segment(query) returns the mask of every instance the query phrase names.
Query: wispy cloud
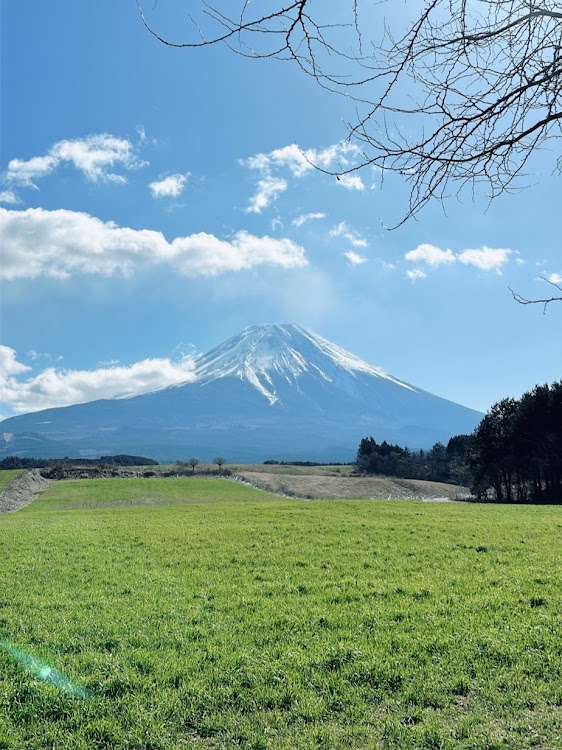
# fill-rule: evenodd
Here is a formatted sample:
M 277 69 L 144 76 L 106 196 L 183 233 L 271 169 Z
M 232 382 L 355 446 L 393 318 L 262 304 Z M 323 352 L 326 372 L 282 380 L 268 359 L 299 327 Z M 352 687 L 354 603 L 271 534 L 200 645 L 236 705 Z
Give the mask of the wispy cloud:
M 360 255 L 353 251 L 348 251 L 343 254 L 349 261 L 352 265 L 358 265 L 363 263 L 367 261 L 367 258 Z
M 325 218 L 327 214 L 320 212 L 313 212 L 309 213 L 300 215 L 293 220 L 292 223 L 297 229 L 307 222 L 314 220 L 319 220 Z
M 353 167 L 360 155 L 360 150 L 356 145 L 349 143 L 334 144 L 324 149 L 302 149 L 294 143 L 267 153 L 261 153 L 239 161 L 242 165 L 258 172 L 260 176 L 255 194 L 251 197 L 247 211 L 254 213 L 259 213 L 277 199 L 280 193 L 288 189 L 287 177 L 298 179 L 318 168 L 328 170 L 344 170 Z M 349 174 L 338 177 L 338 184 L 352 190 L 363 190 L 364 186 L 359 175 Z M 278 176 L 279 170 L 285 170 L 284 178 Z
M 427 274 L 422 269 L 416 268 L 411 270 L 407 270 L 406 273 L 407 277 L 414 281 L 419 279 L 423 279 L 427 277 Z
M 0 191 L 0 203 L 3 203 L 11 205 L 19 205 L 22 201 L 14 192 L 10 190 L 6 190 L 4 191 Z
M 34 157 L 28 160 L 13 159 L 9 162 L 7 171 L 5 175 L 5 181 L 24 187 L 38 188 L 34 181 L 45 177 L 54 171 L 58 164 L 58 160 L 51 156 L 43 156 L 41 157 Z
M 353 190 L 362 191 L 366 189 L 361 177 L 358 174 L 354 173 L 352 174 L 343 174 L 337 177 L 338 184 L 345 188 L 349 190 Z
M 408 262 L 421 263 L 431 268 L 435 268 L 439 266 L 460 263 L 466 266 L 471 266 L 484 271 L 495 271 L 500 274 L 502 266 L 508 262 L 509 258 L 515 251 L 504 248 L 490 248 L 486 246 L 476 249 L 466 249 L 456 254 L 450 249 L 445 250 L 428 243 L 423 243 L 413 250 L 406 253 L 404 257 Z M 420 268 L 405 272 L 410 279 L 417 279 L 424 278 L 428 275 Z
M 341 237 L 349 242 L 356 247 L 367 247 L 368 244 L 366 240 L 359 235 L 356 231 L 349 227 L 345 221 L 342 221 L 331 230 L 330 231 L 330 236 L 335 237 Z
M 277 199 L 279 194 L 287 190 L 288 184 L 286 180 L 269 176 L 258 181 L 256 192 L 251 197 L 246 211 L 249 213 L 259 213 Z
M 318 167 L 325 169 L 329 169 L 333 167 L 345 169 L 353 165 L 355 158 L 360 154 L 360 150 L 356 145 L 349 143 L 334 144 L 324 149 L 302 149 L 294 143 L 267 153 L 260 153 L 240 162 L 247 167 L 261 171 L 267 171 L 277 167 L 286 167 L 294 177 L 300 177 Z
M 131 141 L 105 133 L 88 136 L 82 139 L 64 140 L 55 143 L 45 155 L 35 156 L 28 160 L 12 159 L 4 176 L 5 182 L 38 189 L 36 182 L 52 173 L 63 163 L 71 164 L 85 175 L 88 180 L 95 182 L 99 180 L 121 183 L 128 181 L 123 175 L 112 171 L 117 166 L 128 170 L 138 168 L 148 163 L 139 158 Z
M 0 345 L 0 400 L 15 413 L 22 413 L 86 402 L 97 399 L 132 396 L 188 381 L 193 380 L 194 360 L 192 356 L 186 356 L 176 361 L 166 358 L 149 358 L 127 365 L 100 367 L 90 370 L 74 370 L 49 367 L 31 377 L 21 377 L 31 369 L 18 361 L 15 349 Z
M 176 173 L 148 184 L 153 198 L 172 197 L 178 197 L 183 191 L 186 183 L 191 173 L 182 174 Z
M 547 274 L 544 278 L 552 284 L 556 284 L 557 285 L 562 284 L 562 274 L 554 272 L 553 273 Z
M 265 265 L 288 269 L 307 265 L 304 248 L 287 239 L 277 239 L 267 236 L 259 237 L 242 230 L 225 240 L 204 232 L 178 237 L 169 243 L 161 232 L 147 229 L 138 230 L 103 221 L 88 214 L 63 209 L 52 211 L 36 208 L 19 211 L 0 208 L 1 231 L 4 250 L 4 260 L 1 272 L 6 280 L 44 276 L 63 278 L 79 274 L 128 275 L 141 268 L 158 265 L 167 266 L 188 277 L 213 276 L 230 271 L 239 271 Z

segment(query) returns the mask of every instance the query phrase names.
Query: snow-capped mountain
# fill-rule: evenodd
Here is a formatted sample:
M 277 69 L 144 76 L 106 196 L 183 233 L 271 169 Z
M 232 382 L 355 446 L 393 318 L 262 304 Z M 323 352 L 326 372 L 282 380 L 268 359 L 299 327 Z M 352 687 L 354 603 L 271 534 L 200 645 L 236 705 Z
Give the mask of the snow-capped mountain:
M 384 378 L 411 390 L 411 386 L 395 379 L 380 369 L 370 365 L 354 355 L 329 341 L 295 324 L 287 325 L 266 325 L 250 327 L 199 358 L 196 364 L 196 379 L 201 384 L 208 383 L 218 378 L 234 376 L 247 381 L 273 404 L 279 400 L 277 393 L 275 381 L 285 382 L 299 390 L 299 380 L 306 374 L 315 378 L 319 377 L 348 393 L 355 393 L 357 389 L 354 380 L 357 373 L 365 373 L 378 378 Z
M 113 399 L 32 413 L 4 420 L 0 426 L 0 455 L 90 456 L 114 453 L 136 453 L 167 461 L 194 455 L 206 462 L 219 453 L 231 461 L 295 460 L 352 461 L 360 439 L 368 435 L 412 448 L 429 447 L 438 440 L 447 441 L 452 435 L 472 431 L 482 417 L 480 413 L 428 393 L 395 378 L 327 340 L 297 325 L 254 325 L 196 359 L 194 380 L 146 394 L 124 399 Z

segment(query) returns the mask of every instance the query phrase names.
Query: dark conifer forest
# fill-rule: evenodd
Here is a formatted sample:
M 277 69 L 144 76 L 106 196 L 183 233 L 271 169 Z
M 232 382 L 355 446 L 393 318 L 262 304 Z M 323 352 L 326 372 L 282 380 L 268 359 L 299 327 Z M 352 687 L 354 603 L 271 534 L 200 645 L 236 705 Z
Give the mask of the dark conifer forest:
M 562 380 L 549 385 L 538 386 L 518 399 L 506 398 L 492 406 L 472 435 L 459 435 L 450 439 L 447 445 L 436 443 L 430 451 L 413 451 L 385 442 L 379 443 L 372 437 L 362 438 L 357 452 L 356 467 L 358 472 L 448 482 L 469 487 L 475 498 L 482 501 L 536 503 L 562 503 Z

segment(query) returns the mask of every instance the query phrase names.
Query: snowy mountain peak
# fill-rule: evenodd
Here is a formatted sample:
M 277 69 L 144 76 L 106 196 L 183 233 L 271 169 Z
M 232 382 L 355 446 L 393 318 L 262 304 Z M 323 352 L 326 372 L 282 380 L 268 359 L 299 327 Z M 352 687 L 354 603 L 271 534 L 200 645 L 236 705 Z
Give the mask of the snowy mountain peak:
M 353 380 L 360 373 L 387 380 L 410 390 L 414 389 L 324 338 L 295 324 L 253 325 L 197 359 L 195 368 L 196 382 L 202 385 L 227 376 L 235 376 L 248 382 L 273 404 L 279 400 L 279 392 L 282 385 L 287 384 L 298 387 L 304 375 L 330 383 L 351 394 L 355 389 Z
M 267 459 L 329 461 L 351 461 L 359 440 L 366 435 L 414 449 L 428 448 L 438 441 L 445 442 L 453 435 L 471 432 L 484 415 L 401 382 L 317 334 L 293 324 L 252 326 L 195 360 L 195 379 L 150 393 L 124 399 L 102 400 L 9 418 L 1 423 L 10 440 L 0 441 L 0 455 L 37 455 L 38 446 L 46 458 L 72 455 L 95 456 L 125 453 L 150 456 L 167 462 L 193 454 L 208 462 L 212 456 L 225 455 L 229 461 L 256 463 Z

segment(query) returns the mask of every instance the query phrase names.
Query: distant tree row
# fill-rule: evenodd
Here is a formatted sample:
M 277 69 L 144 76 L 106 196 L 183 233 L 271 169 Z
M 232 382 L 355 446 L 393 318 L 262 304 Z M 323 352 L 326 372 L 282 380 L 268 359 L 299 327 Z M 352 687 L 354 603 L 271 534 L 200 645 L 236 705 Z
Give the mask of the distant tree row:
M 29 457 L 9 456 L 0 461 L 0 469 L 19 469 L 46 468 L 63 464 L 71 464 L 75 466 L 98 466 L 102 465 L 119 466 L 136 466 L 159 465 L 158 461 L 141 456 L 122 454 L 118 455 L 104 456 L 95 459 L 79 458 L 52 458 L 46 459 Z
M 461 485 L 465 485 L 469 477 L 466 465 L 466 450 L 471 437 L 467 435 L 460 435 L 450 439 L 446 446 L 438 441 L 429 451 L 414 451 L 383 441 L 380 445 L 371 437 L 361 439 L 355 464 L 358 473 L 379 474 L 404 478 L 424 479 Z
M 345 466 L 354 465 L 354 462 L 326 462 L 304 461 L 284 461 L 270 459 L 263 462 L 263 465 L 276 465 L 299 466 L 309 467 L 320 466 Z
M 357 452 L 356 469 L 359 473 L 380 474 L 405 478 L 426 479 L 469 486 L 476 499 L 501 502 L 562 503 L 562 380 L 551 385 L 538 386 L 518 399 L 505 399 L 492 406 L 472 435 L 459 435 L 450 439 L 447 446 L 437 442 L 430 451 L 412 451 L 383 441 L 380 445 L 371 437 L 362 439 Z
M 191 457 L 185 462 L 181 460 L 177 461 L 176 464 L 178 467 L 189 466 L 194 474 L 197 466 L 201 463 L 199 459 L 194 457 Z M 225 458 L 221 456 L 216 456 L 218 457 L 213 458 L 212 463 L 216 465 L 220 471 L 225 464 L 227 463 Z

